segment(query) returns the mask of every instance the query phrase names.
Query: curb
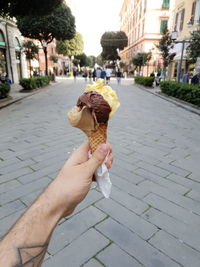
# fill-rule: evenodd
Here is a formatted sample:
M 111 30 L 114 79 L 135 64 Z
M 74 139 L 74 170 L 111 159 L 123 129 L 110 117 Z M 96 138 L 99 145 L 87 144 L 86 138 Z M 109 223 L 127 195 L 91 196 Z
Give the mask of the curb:
M 31 93 L 25 92 L 28 94 L 15 99 L 10 96 L 10 99 L 6 100 L 5 98 L 5 103 L 3 100 L 2 103 L 0 101 L 0 110 L 7 107 L 8 106 L 9 106 L 24 99 L 29 97 L 42 91 L 43 90 L 48 88 L 49 87 L 53 87 L 61 83 L 59 80 L 59 82 L 53 83 L 48 85 L 48 86 L 41 88 L 36 89 L 34 92 L 29 92 Z
M 200 109 L 199 107 L 185 101 L 169 96 L 161 92 L 157 92 L 149 91 L 153 89 L 151 88 L 146 88 L 140 85 L 133 84 L 135 85 L 140 89 L 163 99 L 171 103 L 188 111 L 196 114 L 200 116 Z

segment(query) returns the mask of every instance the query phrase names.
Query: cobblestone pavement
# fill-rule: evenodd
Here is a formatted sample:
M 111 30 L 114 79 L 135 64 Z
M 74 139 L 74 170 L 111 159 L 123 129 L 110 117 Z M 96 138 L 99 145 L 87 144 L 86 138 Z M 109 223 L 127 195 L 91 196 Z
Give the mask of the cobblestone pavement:
M 54 233 L 45 258 L 44 267 L 74 267 L 78 266 L 91 267 L 103 266 L 116 267 L 128 266 L 165 267 L 183 266 L 188 267 L 200 267 L 200 161 L 200 117 L 160 98 L 136 87 L 130 81 L 118 86 L 113 81 L 113 87 L 118 93 L 122 106 L 109 124 L 109 140 L 113 147 L 115 158 L 115 163 L 111 171 L 111 177 L 113 184 L 111 199 L 107 200 L 93 187 L 86 199 L 79 205 L 73 215 L 69 218 L 61 221 Z M 79 79 L 75 85 L 72 80 L 64 80 L 56 86 L 47 88 L 40 92 L 10 106 L 0 110 L 0 237 L 4 234 L 12 224 L 23 212 L 43 189 L 54 177 L 74 147 L 79 145 L 85 138 L 80 131 L 69 126 L 66 120 L 66 112 L 74 105 L 84 86 L 84 82 Z

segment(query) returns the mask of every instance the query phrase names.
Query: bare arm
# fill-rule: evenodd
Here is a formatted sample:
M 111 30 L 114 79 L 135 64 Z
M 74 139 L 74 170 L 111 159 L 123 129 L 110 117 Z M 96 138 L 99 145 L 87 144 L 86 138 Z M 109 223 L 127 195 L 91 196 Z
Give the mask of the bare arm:
M 60 219 L 71 214 L 77 205 L 84 199 L 88 192 L 92 181 L 92 177 L 96 169 L 103 161 L 108 153 L 111 153 L 111 147 L 108 145 L 102 145 L 88 161 L 88 153 L 89 147 L 88 143 L 85 143 L 77 149 L 66 163 L 56 178 L 24 214 L 16 223 L 7 234 L 0 243 L 0 266 L 9 267 L 33 267 L 31 266 L 37 267 L 41 266 L 43 260 L 53 231 Z M 107 166 L 110 167 L 112 162 L 112 155 L 110 154 L 107 162 Z

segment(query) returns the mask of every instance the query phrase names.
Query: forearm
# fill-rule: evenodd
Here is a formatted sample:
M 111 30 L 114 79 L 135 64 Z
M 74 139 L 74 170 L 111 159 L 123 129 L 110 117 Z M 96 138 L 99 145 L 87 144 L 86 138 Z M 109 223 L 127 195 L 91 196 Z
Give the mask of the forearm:
M 44 257 L 46 252 L 51 235 L 55 227 L 62 216 L 61 211 L 57 209 L 54 205 L 56 201 L 56 197 L 53 192 L 53 188 L 51 188 L 56 186 L 54 184 L 49 186 L 46 190 L 17 222 L 3 239 L 0 243 L 0 266 L 8 267 L 12 267 L 31 266 L 28 264 L 32 263 L 34 266 L 41 266 Z

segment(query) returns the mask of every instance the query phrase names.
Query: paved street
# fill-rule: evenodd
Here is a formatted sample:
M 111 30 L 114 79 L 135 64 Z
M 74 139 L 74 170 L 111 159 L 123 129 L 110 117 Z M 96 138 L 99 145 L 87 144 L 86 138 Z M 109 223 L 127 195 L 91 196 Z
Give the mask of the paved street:
M 102 266 L 115 267 L 176 267 L 180 266 L 189 267 L 200 267 L 200 261 L 200 152 L 200 117 L 169 102 L 134 86 L 131 81 L 123 81 L 119 87 L 114 80 L 111 85 L 117 92 L 122 105 L 110 122 L 108 135 L 114 151 L 115 163 L 110 173 L 113 185 L 111 198 L 107 200 L 93 187 L 86 199 L 79 205 L 71 217 L 60 222 L 54 233 L 45 258 L 44 267 L 76 267 L 80 266 L 89 267 L 98 267 Z M 80 131 L 71 127 L 66 119 L 66 113 L 75 104 L 85 85 L 83 80 L 78 80 L 75 85 L 73 80 L 61 79 L 59 83 L 10 106 L 0 110 L 0 236 L 2 236 L 38 195 L 54 178 L 74 147 L 79 145 L 86 138 Z

